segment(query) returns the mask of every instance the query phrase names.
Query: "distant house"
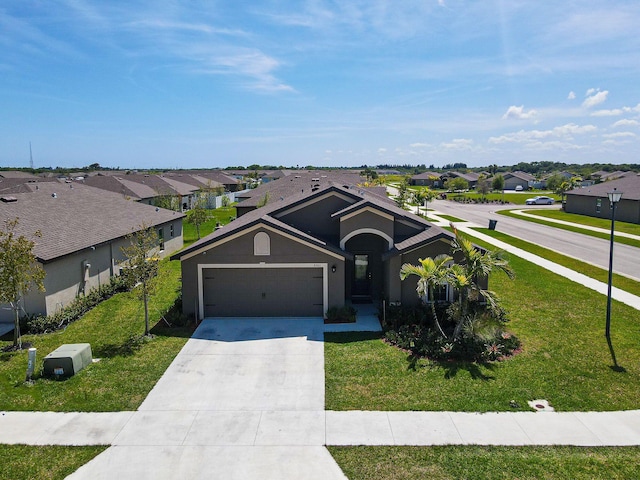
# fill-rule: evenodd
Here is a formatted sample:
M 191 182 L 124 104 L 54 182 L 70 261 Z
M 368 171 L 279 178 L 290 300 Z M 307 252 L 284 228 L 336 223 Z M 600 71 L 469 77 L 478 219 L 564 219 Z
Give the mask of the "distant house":
M 523 190 L 527 190 L 535 181 L 535 177 L 529 173 L 518 171 L 514 172 L 508 172 L 503 174 L 504 182 L 504 190 L 515 190 L 520 186 Z
M 607 193 L 616 190 L 623 193 L 621 200 L 616 207 L 616 220 L 640 224 L 640 174 L 630 174 L 617 179 L 566 192 L 566 203 L 564 207 L 566 212 L 579 214 L 602 218 L 611 218 L 611 206 L 609 202 Z
M 239 217 L 262 206 L 283 200 L 293 194 L 313 192 L 330 183 L 356 187 L 365 180 L 357 173 L 347 173 L 339 171 L 299 171 L 294 174 L 288 175 L 261 185 L 236 196 L 236 200 L 240 203 L 236 204 L 237 216 Z M 366 187 L 359 187 L 363 191 Z
M 32 291 L 26 297 L 22 305 L 24 314 L 52 314 L 95 287 L 108 283 L 111 277 L 119 273 L 120 264 L 124 259 L 121 247 L 130 244 L 125 237 L 145 225 L 156 229 L 160 243 L 160 258 L 168 255 L 183 247 L 182 230 L 183 214 L 127 200 L 120 194 L 85 186 L 80 183 L 41 182 L 27 185 L 28 192 L 9 195 L 0 195 L 0 222 L 19 218 L 17 233 L 30 237 L 39 229 L 43 236 L 36 239 L 34 252 L 46 273 L 44 282 L 45 292 Z M 12 312 L 0 305 L 0 322 L 12 322 Z
M 417 186 L 426 186 L 434 188 L 439 188 L 442 186 L 441 179 L 441 174 L 437 172 L 426 172 L 415 175 L 413 175 L 410 180 L 410 185 Z
M 451 179 L 457 178 L 461 178 L 468 182 L 469 188 L 475 188 L 479 179 L 480 174 L 473 172 L 465 173 L 455 172 L 448 172 L 442 175 L 442 180 L 445 187 L 447 182 Z
M 416 293 L 417 277 L 401 281 L 399 275 L 402 263 L 416 264 L 419 259 L 450 252 L 453 234 L 432 224 L 361 188 L 326 181 L 315 188 L 308 188 L 248 212 L 172 257 L 181 261 L 183 312 L 201 319 L 208 317 L 284 316 L 289 317 L 324 316 L 329 307 L 355 303 L 378 303 L 383 299 L 408 306 L 417 305 L 420 301 Z M 446 286 L 438 293 L 448 300 L 453 300 L 452 290 Z

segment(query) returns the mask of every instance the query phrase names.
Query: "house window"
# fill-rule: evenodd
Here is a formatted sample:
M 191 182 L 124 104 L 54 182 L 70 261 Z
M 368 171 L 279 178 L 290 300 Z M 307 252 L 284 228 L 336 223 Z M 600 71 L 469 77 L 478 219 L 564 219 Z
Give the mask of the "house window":
M 172 223 L 170 226 L 170 237 L 173 238 L 174 236 L 174 226 Z
M 158 231 L 158 243 L 160 251 L 164 251 L 164 233 L 163 228 L 159 228 Z
M 602 200 L 601 198 L 597 198 L 596 201 L 596 213 L 600 213 L 601 212 Z
M 451 289 L 450 285 L 446 284 L 447 285 L 442 285 L 437 287 L 434 291 L 433 296 L 435 303 L 445 303 L 451 301 Z M 430 292 L 427 292 L 427 295 L 423 299 L 424 303 L 428 304 L 431 303 Z
M 254 256 L 270 256 L 270 238 L 268 234 L 264 232 L 258 232 L 254 237 Z

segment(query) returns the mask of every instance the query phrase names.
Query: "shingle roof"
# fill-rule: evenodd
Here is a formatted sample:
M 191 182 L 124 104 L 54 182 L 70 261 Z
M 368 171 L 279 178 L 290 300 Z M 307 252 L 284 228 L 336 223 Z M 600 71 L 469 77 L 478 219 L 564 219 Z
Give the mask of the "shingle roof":
M 566 192 L 566 195 L 586 196 L 595 197 L 607 197 L 607 193 L 613 191 L 614 188 L 623 193 L 622 200 L 640 200 L 640 175 L 636 174 L 624 176 L 618 179 L 592 185 L 588 187 L 576 189 Z
M 37 240 L 34 250 L 37 257 L 44 262 L 118 238 L 125 236 L 137 229 L 142 225 L 155 226 L 184 217 L 181 213 L 166 210 L 124 199 L 121 195 L 76 183 L 70 184 L 63 183 L 43 182 L 31 187 L 32 192 L 15 194 L 17 201 L 8 203 L 0 202 L 0 221 L 19 218 L 18 232 L 29 237 L 37 230 L 41 231 L 42 237 Z
M 242 207 L 249 207 L 256 206 L 264 202 L 266 194 L 267 204 L 295 194 L 306 193 L 312 192 L 316 185 L 322 187 L 331 184 L 356 185 L 364 180 L 360 175 L 351 173 L 345 173 L 314 171 L 301 171 L 261 185 L 243 195 L 244 200 L 239 204 Z
M 435 172 L 425 172 L 418 174 L 411 177 L 412 179 L 421 180 L 429 180 L 432 176 L 436 179 L 440 179 L 442 175 L 442 174 Z
M 34 179 L 38 177 L 33 174 L 28 172 L 17 170 L 0 170 L 0 177 L 5 178 L 13 178 L 28 179 L 30 178 Z
M 441 228 L 436 226 L 417 216 L 396 206 L 377 196 L 357 188 L 348 188 L 338 185 L 328 183 L 314 192 L 302 192 L 273 202 L 265 206 L 249 212 L 233 221 L 224 227 L 201 239 L 182 251 L 174 255 L 171 259 L 178 259 L 183 256 L 260 222 L 268 223 L 282 230 L 315 243 L 328 250 L 348 256 L 349 254 L 330 244 L 318 238 L 303 232 L 275 218 L 278 213 L 305 202 L 328 191 L 336 191 L 353 198 L 355 204 L 336 214 L 370 205 L 384 210 L 424 228 L 420 233 L 398 244 L 392 251 L 391 255 L 397 254 L 413 245 L 418 245 L 439 236 L 451 238 L 452 234 Z M 398 245 L 403 246 L 400 250 Z

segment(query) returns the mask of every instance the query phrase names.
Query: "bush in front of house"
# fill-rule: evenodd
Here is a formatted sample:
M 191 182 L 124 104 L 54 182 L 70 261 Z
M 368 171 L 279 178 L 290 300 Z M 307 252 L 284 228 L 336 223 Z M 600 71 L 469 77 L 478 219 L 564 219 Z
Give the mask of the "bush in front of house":
M 433 326 L 433 321 L 430 317 L 431 313 L 426 307 L 394 307 L 387 310 L 386 319 L 383 326 L 385 339 L 388 343 L 409 352 L 413 355 L 436 361 L 463 361 L 482 362 L 502 360 L 516 354 L 521 347 L 520 340 L 506 329 L 506 315 L 497 318 L 482 305 L 477 305 L 471 309 L 475 310 L 465 320 L 460 334 L 455 338 L 453 334 L 457 323 L 450 317 L 455 314 L 451 308 L 447 309 L 442 322 L 446 337 L 442 336 Z
M 348 305 L 338 307 L 334 306 L 329 308 L 326 313 L 326 318 L 328 323 L 352 323 L 356 321 L 356 316 L 357 312 L 355 308 Z
M 60 329 L 73 322 L 100 303 L 117 293 L 130 290 L 132 286 L 123 276 L 111 277 L 110 283 L 93 289 L 85 295 L 77 297 L 74 301 L 54 314 L 46 316 L 42 315 L 34 315 L 25 317 L 24 320 L 27 333 L 36 334 L 49 333 Z

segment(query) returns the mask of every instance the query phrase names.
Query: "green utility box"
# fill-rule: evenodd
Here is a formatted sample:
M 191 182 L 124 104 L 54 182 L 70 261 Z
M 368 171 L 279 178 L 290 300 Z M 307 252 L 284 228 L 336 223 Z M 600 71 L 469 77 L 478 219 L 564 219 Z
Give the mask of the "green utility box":
M 59 347 L 44 358 L 44 376 L 68 377 L 72 376 L 88 365 L 92 363 L 92 355 L 91 348 L 89 343 L 81 343 L 77 344 L 65 344 Z

